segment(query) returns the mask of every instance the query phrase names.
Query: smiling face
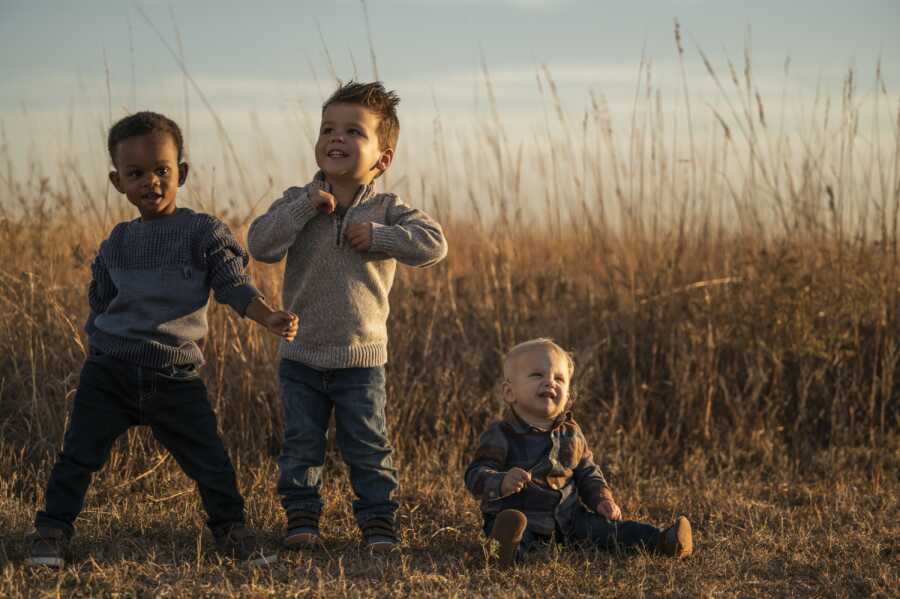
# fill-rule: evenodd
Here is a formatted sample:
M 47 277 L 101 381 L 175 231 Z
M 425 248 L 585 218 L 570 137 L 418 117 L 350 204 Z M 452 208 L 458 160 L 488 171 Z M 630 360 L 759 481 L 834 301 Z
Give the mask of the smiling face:
M 508 378 L 504 385 L 504 399 L 522 419 L 531 424 L 545 429 L 563 413 L 568 403 L 571 374 L 571 367 L 567 359 L 551 346 L 539 345 L 511 357 L 507 368 Z
M 315 149 L 316 161 L 330 183 L 353 183 L 364 185 L 369 183 L 390 165 L 393 155 L 393 148 L 381 149 L 377 133 L 378 117 L 370 110 L 360 105 L 345 103 L 332 103 L 324 109 L 319 137 Z
M 110 173 L 110 180 L 119 192 L 125 194 L 128 200 L 139 209 L 142 219 L 149 220 L 172 214 L 176 209 L 176 199 L 177 189 L 186 179 L 188 168 L 186 163 L 179 164 L 177 147 L 171 135 L 161 131 L 122 139 L 116 146 L 114 163 L 117 170 Z

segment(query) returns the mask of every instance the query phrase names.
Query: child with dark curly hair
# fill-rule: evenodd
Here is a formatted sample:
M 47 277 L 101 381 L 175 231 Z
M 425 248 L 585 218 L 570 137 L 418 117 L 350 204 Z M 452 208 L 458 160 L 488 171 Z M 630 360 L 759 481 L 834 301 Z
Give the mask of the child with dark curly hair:
M 187 475 L 196 482 L 217 547 L 228 555 L 259 565 L 274 560 L 275 554 L 264 550 L 244 524 L 244 503 L 237 486 L 235 472 L 217 430 L 216 418 L 197 368 L 204 363 L 200 343 L 207 333 L 207 308 L 210 295 L 289 342 L 297 332 L 297 316 L 270 308 L 244 271 L 249 259 L 226 225 L 215 217 L 176 206 L 177 189 L 186 181 L 190 169 L 184 160 L 183 138 L 178 125 L 163 115 L 142 111 L 119 120 L 109 131 L 108 148 L 114 169 L 108 176 L 116 190 L 138 209 L 140 218 L 118 224 L 101 245 L 94 261 L 88 295 L 90 313 L 86 326 L 90 352 L 83 366 L 62 448 L 46 488 L 44 510 L 37 512 L 27 565 L 60 567 L 93 474 L 107 461 L 114 441 L 133 425 L 148 425 L 159 442 L 168 449 Z

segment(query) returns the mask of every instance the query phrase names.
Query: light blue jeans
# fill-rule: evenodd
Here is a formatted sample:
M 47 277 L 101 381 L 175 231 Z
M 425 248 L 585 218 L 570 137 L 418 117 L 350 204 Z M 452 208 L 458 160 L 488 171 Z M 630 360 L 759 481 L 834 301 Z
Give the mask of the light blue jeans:
M 298 511 L 320 513 L 323 506 L 320 494 L 329 420 L 333 410 L 335 416 L 337 444 L 350 471 L 350 482 L 357 498 L 352 505 L 358 524 L 375 517 L 392 517 L 398 506 L 390 497 L 397 487 L 397 477 L 392 461 L 392 449 L 387 437 L 385 413 L 385 372 L 383 367 L 318 370 L 292 360 L 282 359 L 279 366 L 279 378 L 283 408 L 284 436 L 282 453 L 278 461 L 280 474 L 277 487 L 284 508 L 287 512 Z

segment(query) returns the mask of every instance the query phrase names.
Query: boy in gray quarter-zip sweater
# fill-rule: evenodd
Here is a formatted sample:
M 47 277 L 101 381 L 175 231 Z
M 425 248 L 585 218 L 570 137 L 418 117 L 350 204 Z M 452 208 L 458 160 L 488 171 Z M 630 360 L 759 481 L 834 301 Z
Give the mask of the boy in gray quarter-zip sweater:
M 62 567 L 66 543 L 71 536 L 93 473 L 106 462 L 115 439 L 133 425 L 150 425 L 154 435 L 170 452 L 188 476 L 195 480 L 217 545 L 227 553 L 261 565 L 274 557 L 259 548 L 254 536 L 244 525 L 244 503 L 237 487 L 235 473 L 217 430 L 216 418 L 196 368 L 204 362 L 199 343 L 207 332 L 207 306 L 210 295 L 289 341 L 297 332 L 297 316 L 269 308 L 244 271 L 249 258 L 224 223 L 212 216 L 176 206 L 176 191 L 187 179 L 188 165 L 183 159 L 183 138 L 177 125 L 163 115 L 143 111 L 120 120 L 109 130 L 109 152 L 115 168 L 110 174 L 111 183 L 139 210 L 140 218 L 118 224 L 102 244 L 93 263 L 88 295 L 90 314 L 86 327 L 91 351 L 81 371 L 62 450 L 51 472 L 45 495 L 45 509 L 37 513 L 28 564 Z
M 390 550 L 397 542 L 394 525 L 396 477 L 385 422 L 385 364 L 387 360 L 388 295 L 393 283 L 397 262 L 418 267 L 432 266 L 446 256 L 447 248 L 441 227 L 431 216 L 402 202 L 395 194 L 374 192 L 374 182 L 392 163 L 399 130 L 396 112 L 397 96 L 378 83 L 362 84 L 352 82 L 340 87 L 325 103 L 315 153 L 320 170 L 307 186 L 291 188 L 249 227 L 248 246 L 253 258 L 272 263 L 286 258 L 282 304 L 301 318 L 296 339 L 281 343 L 279 375 L 284 411 L 284 439 L 278 488 L 288 521 L 284 545 L 291 547 L 315 545 L 319 542 L 320 491 L 329 416 L 335 412 L 337 441 L 350 468 L 351 483 L 357 498 L 352 506 L 366 545 L 375 550 Z

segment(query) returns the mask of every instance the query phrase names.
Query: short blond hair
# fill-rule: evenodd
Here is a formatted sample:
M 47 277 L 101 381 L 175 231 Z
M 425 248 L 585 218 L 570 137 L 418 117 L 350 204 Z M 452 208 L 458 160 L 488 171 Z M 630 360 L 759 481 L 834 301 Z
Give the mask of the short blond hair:
M 539 348 L 544 348 L 549 349 L 564 358 L 567 364 L 569 378 L 574 374 L 575 365 L 571 354 L 556 343 L 552 339 L 542 337 L 529 340 L 518 344 L 511 348 L 505 355 L 503 361 L 504 380 L 510 380 L 511 376 L 512 364 L 513 359 L 520 355 Z

